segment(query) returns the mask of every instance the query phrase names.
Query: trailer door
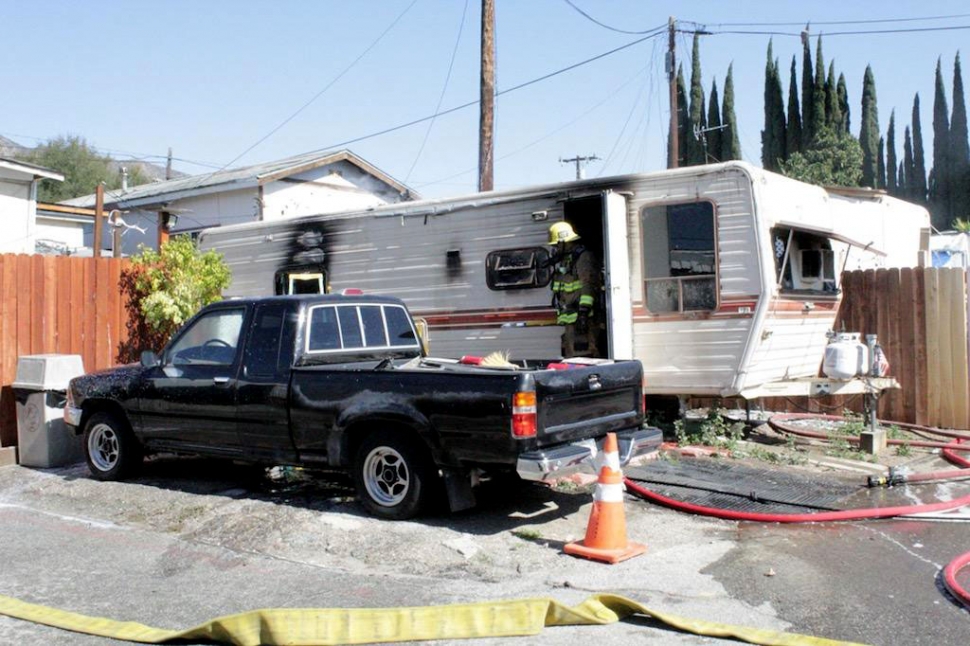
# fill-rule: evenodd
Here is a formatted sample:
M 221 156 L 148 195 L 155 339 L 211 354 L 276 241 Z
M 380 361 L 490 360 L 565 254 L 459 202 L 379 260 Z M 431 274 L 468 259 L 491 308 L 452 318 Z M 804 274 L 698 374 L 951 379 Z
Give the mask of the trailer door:
M 609 342 L 609 356 L 614 359 L 633 359 L 633 334 L 627 226 L 627 201 L 622 195 L 606 191 L 603 195 L 604 257 L 604 280 Z

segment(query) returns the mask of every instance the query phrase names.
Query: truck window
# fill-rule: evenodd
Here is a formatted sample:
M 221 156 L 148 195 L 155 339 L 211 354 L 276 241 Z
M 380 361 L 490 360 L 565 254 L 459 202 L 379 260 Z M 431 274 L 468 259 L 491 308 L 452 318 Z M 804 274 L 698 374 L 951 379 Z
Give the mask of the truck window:
M 254 318 L 250 338 L 246 348 L 244 366 L 246 376 L 255 380 L 271 380 L 285 373 L 288 366 L 288 353 L 282 352 L 285 330 L 284 325 L 287 305 L 282 303 L 271 303 L 258 306 Z
M 410 318 L 403 307 L 390 305 L 343 305 L 339 306 L 315 306 L 310 309 L 307 349 L 308 353 L 369 348 L 418 347 L 419 343 Z
M 486 257 L 486 283 L 490 290 L 502 290 L 545 287 L 550 281 L 553 269 L 548 250 L 542 247 L 534 247 L 491 251 Z
M 346 349 L 359 348 L 363 347 L 363 339 L 360 322 L 358 316 L 358 308 L 355 306 L 342 306 L 338 308 L 338 314 L 340 333 L 342 341 L 342 347 Z
M 418 345 L 417 339 L 409 317 L 404 309 L 400 307 L 386 306 L 382 309 L 384 309 L 390 345 L 395 347 L 408 346 L 414 346 Z
M 244 308 L 213 310 L 197 319 L 178 339 L 168 351 L 167 359 L 176 365 L 215 365 L 228 366 L 234 363 L 245 312 Z
M 380 306 L 360 306 L 360 316 L 363 324 L 364 336 L 364 342 L 367 347 L 386 347 L 388 344 L 386 331 L 384 327 L 384 321 Z
M 310 326 L 308 335 L 307 350 L 311 352 L 340 349 L 341 348 L 338 324 L 335 307 L 316 307 L 311 309 Z
M 641 236 L 643 244 L 645 298 L 648 310 L 653 313 L 664 313 L 715 310 L 717 306 L 716 237 L 714 206 L 710 201 L 644 207 L 641 216 Z

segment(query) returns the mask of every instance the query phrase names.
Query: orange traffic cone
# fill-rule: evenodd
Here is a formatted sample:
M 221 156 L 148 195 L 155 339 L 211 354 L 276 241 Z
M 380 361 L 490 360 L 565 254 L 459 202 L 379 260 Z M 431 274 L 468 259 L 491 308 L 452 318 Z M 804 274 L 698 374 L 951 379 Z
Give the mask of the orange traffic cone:
M 565 553 L 572 555 L 614 564 L 644 553 L 648 550 L 645 545 L 628 542 L 623 504 L 624 487 L 619 462 L 617 443 L 615 433 L 608 433 L 603 450 L 604 460 L 594 494 L 594 502 L 585 538 L 582 542 L 568 543 L 564 549 Z

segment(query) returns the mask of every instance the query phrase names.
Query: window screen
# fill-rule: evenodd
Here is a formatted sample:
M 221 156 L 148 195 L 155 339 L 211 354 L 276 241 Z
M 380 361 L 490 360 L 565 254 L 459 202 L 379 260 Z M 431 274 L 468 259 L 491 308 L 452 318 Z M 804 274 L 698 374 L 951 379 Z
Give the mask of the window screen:
M 716 241 L 714 206 L 712 202 L 703 201 L 680 204 L 664 205 L 644 208 L 642 215 L 642 230 L 646 307 L 653 313 L 714 310 L 717 306 Z

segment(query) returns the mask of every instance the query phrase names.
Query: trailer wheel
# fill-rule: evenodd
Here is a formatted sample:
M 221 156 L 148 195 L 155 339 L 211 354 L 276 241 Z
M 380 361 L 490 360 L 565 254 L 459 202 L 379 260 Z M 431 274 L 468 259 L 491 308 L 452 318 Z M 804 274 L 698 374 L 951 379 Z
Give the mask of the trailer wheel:
M 369 512 L 379 517 L 394 520 L 402 520 L 412 518 L 426 509 L 433 496 L 437 480 L 430 457 L 419 441 L 404 433 L 383 430 L 372 433 L 365 438 L 357 451 L 354 466 L 355 483 L 362 503 Z
M 127 422 L 108 412 L 100 412 L 92 415 L 85 426 L 83 443 L 85 451 L 86 462 L 93 477 L 98 480 L 120 480 L 134 472 L 143 459 L 143 450 Z

